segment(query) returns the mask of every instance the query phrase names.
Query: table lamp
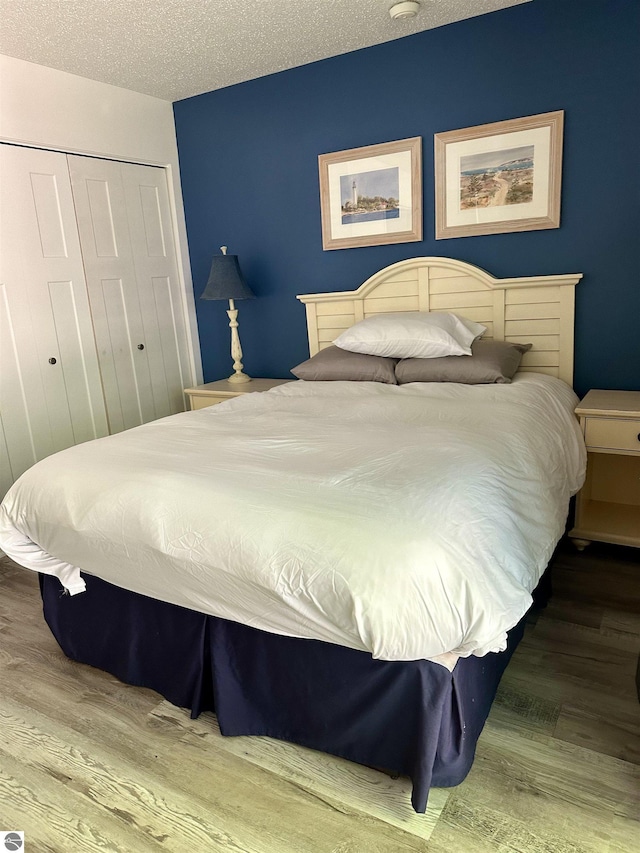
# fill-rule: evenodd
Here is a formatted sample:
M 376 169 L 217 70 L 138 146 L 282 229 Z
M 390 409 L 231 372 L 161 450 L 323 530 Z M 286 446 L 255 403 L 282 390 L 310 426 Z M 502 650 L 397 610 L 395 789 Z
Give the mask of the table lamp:
M 251 381 L 251 377 L 243 373 L 242 352 L 238 329 L 239 325 L 237 319 L 238 311 L 235 307 L 234 300 L 239 299 L 256 298 L 246 283 L 239 266 L 238 257 L 234 255 L 227 255 L 227 246 L 221 246 L 221 255 L 213 257 L 209 277 L 201 298 L 207 300 L 229 299 L 228 315 L 231 332 L 231 356 L 233 360 L 234 373 L 227 379 L 231 383 L 242 383 Z

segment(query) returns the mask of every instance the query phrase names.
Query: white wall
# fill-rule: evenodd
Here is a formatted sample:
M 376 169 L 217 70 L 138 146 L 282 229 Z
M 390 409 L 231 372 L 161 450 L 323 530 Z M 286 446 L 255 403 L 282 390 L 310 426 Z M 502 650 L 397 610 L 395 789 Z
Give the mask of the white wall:
M 0 140 L 75 153 L 87 154 L 167 167 L 180 269 L 184 286 L 186 315 L 189 319 L 194 382 L 203 382 L 183 207 L 172 105 L 167 101 L 6 56 L 0 54 Z

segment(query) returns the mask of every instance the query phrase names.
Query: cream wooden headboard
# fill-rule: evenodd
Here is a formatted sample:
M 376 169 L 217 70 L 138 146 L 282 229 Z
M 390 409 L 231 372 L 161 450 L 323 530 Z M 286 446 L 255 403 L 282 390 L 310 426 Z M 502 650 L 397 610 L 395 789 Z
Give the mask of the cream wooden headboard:
M 362 319 L 376 314 L 410 311 L 451 311 L 488 326 L 485 338 L 533 343 L 533 347 L 523 358 L 521 370 L 541 372 L 559 377 L 571 385 L 573 380 L 574 320 L 574 289 L 583 274 L 497 279 L 479 268 L 458 260 L 435 257 L 418 257 L 399 262 L 377 272 L 354 291 L 298 295 L 306 307 L 310 356 L 329 345 L 345 329 Z

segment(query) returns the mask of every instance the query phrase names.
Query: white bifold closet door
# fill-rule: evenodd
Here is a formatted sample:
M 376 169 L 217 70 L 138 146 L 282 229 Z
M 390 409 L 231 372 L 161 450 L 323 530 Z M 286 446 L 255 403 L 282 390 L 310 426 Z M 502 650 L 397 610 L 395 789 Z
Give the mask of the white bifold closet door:
M 79 156 L 68 156 L 89 297 L 110 428 L 112 433 L 185 409 L 184 389 L 189 383 L 187 343 L 170 217 L 170 209 L 164 169 Z
M 0 146 L 0 496 L 25 469 L 52 452 L 186 409 L 183 388 L 192 384 L 188 343 L 175 250 L 165 169 L 4 144 Z
M 2 421 L 1 457 L 3 487 L 40 459 L 70 445 L 108 434 L 108 427 L 67 163 L 65 154 L 2 144 L 0 148 L 0 410 Z

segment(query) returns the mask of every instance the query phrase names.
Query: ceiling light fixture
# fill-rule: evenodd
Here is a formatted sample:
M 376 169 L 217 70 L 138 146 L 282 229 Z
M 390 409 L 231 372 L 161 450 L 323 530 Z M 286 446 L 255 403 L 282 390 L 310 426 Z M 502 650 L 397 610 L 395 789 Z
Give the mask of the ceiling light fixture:
M 420 9 L 420 3 L 416 0 L 402 0 L 402 2 L 395 3 L 389 10 L 390 17 L 394 20 L 406 19 L 415 17 L 418 13 Z

